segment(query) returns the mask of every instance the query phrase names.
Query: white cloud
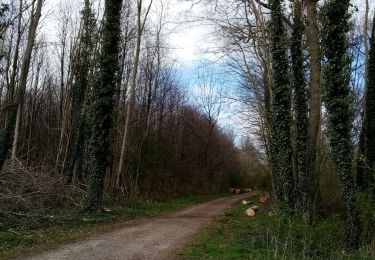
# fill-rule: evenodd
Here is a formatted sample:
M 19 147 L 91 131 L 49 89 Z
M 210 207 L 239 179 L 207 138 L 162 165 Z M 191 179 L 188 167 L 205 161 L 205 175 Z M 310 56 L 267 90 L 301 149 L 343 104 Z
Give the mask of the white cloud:
M 206 50 L 214 44 L 211 37 L 213 30 L 212 25 L 202 23 L 197 21 L 203 14 L 203 7 L 197 5 L 192 8 L 191 2 L 180 0 L 154 0 L 150 16 L 152 23 L 156 23 L 158 13 L 161 9 L 161 3 L 164 4 L 165 17 L 167 25 L 165 28 L 166 32 L 168 45 L 171 49 L 172 58 L 176 60 L 181 65 L 206 58 L 207 54 Z M 47 0 L 43 11 L 45 19 L 43 26 L 43 30 L 47 33 L 48 38 L 52 41 L 57 38 L 57 20 L 61 15 L 59 6 L 66 5 L 74 8 L 69 8 L 72 12 L 72 16 L 79 19 L 83 1 L 71 0 Z M 146 0 L 144 7 L 148 4 Z M 95 0 L 97 3 L 99 0 Z
M 167 25 L 168 43 L 172 49 L 173 57 L 181 64 L 190 63 L 204 59 L 207 57 L 206 51 L 213 43 L 212 39 L 213 31 L 213 26 L 210 24 L 204 23 L 200 21 L 203 16 L 204 9 L 199 5 L 192 5 L 189 1 L 177 0 L 160 0 L 168 3 L 169 8 L 167 12 L 168 26 Z

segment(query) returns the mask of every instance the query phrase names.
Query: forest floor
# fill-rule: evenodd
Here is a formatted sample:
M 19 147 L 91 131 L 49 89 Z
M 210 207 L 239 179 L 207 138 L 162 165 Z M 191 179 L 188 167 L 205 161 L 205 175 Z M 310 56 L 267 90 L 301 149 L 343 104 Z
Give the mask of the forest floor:
M 165 259 L 178 250 L 187 245 L 198 232 L 203 229 L 217 216 L 221 215 L 229 208 L 240 201 L 244 198 L 249 196 L 249 194 L 243 194 L 241 195 L 227 196 L 217 199 L 186 207 L 182 209 L 156 216 L 143 217 L 127 221 L 118 221 L 107 226 L 107 230 L 90 234 L 86 233 L 74 242 L 69 242 L 61 244 L 50 245 L 47 251 L 37 253 L 33 249 L 31 254 L 21 256 L 21 259 Z

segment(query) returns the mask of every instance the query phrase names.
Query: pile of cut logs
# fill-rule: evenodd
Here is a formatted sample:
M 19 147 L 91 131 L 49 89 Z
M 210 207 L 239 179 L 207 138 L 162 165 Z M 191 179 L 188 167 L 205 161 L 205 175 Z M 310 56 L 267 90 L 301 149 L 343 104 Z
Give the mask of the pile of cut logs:
M 230 188 L 229 191 L 230 193 L 234 193 L 237 194 L 250 192 L 253 190 L 250 188 Z
M 260 207 L 256 205 L 254 205 L 252 206 L 246 210 L 246 214 L 250 217 L 254 217 L 256 214 L 260 209 Z M 269 197 L 267 196 L 261 196 L 259 200 L 261 204 L 267 204 L 269 200 Z M 246 205 L 250 203 L 249 201 L 243 200 L 242 203 L 244 205 Z

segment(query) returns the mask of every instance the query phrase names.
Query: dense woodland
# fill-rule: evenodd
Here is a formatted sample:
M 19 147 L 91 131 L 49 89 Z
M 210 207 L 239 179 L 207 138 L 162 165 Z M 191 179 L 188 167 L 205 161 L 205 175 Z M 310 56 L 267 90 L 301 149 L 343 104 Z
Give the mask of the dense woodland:
M 1 70 L 1 116 L 2 128 L 0 144 L 2 173 L 1 214 L 11 214 L 20 211 L 36 211 L 65 204 L 85 204 L 88 209 L 101 207 L 104 192 L 109 200 L 120 200 L 129 198 L 160 199 L 188 194 L 217 192 L 241 185 L 241 181 L 246 179 L 246 167 L 252 167 L 264 174 L 264 163 L 256 157 L 255 148 L 244 139 L 239 148 L 231 131 L 219 125 L 218 119 L 223 110 L 224 96 L 215 91 L 210 74 L 200 77 L 200 86 L 194 102 L 190 102 L 186 84 L 181 78 L 164 39 L 165 15 L 163 2 L 147 3 L 128 1 L 111 1 L 100 7 L 91 1 L 58 5 L 57 42 L 47 42 L 48 24 L 43 22 L 43 7 L 48 4 L 43 1 L 22 1 L 11 1 L 2 5 Z M 83 8 L 76 19 L 71 14 L 77 6 Z M 246 164 L 245 154 L 250 154 L 255 165 Z M 156 9 L 151 20 L 151 8 Z
M 207 22 L 214 28 L 216 47 L 210 50 L 218 67 L 237 81 L 231 85 L 233 96 L 226 97 L 211 74 L 197 75 L 199 92 L 192 102 L 187 83 L 181 77 L 177 62 L 173 59 L 165 30 L 168 25 L 166 1 L 105 0 L 102 7 L 97 1 L 85 0 L 73 7 L 63 3 L 58 6 L 58 23 L 54 29 L 44 22 L 46 0 L 16 0 L 2 2 L 0 12 L 0 168 L 0 218 L 9 222 L 16 217 L 43 212 L 60 207 L 78 207 L 86 211 L 99 211 L 107 201 L 118 202 L 133 199 L 161 199 L 189 194 L 219 192 L 234 186 L 268 190 L 273 196 L 275 205 L 283 211 L 305 217 L 311 223 L 328 215 L 341 214 L 346 222 L 345 244 L 349 248 L 356 248 L 362 243 L 374 241 L 375 147 L 375 22 L 370 1 L 328 0 L 261 1 L 257 0 L 213 0 L 191 1 L 192 8 L 202 8 L 205 17 L 190 17 L 190 23 Z M 243 125 L 243 138 L 238 138 L 219 121 L 229 99 L 242 107 L 237 114 Z M 57 30 L 55 42 L 45 41 L 49 30 Z M 77 17 L 71 13 L 78 5 L 81 10 Z

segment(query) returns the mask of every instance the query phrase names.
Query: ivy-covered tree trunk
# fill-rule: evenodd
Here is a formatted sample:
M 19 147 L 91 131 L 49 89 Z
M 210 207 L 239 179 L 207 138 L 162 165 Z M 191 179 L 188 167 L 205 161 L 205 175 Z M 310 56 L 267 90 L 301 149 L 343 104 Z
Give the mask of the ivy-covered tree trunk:
M 70 112 L 71 130 L 68 147 L 66 166 L 64 170 L 68 184 L 72 182 L 74 176 L 78 177 L 82 177 L 81 169 L 82 157 L 84 141 L 84 128 L 85 124 L 84 115 L 84 106 L 86 94 L 88 90 L 89 81 L 88 79 L 91 66 L 91 60 L 93 49 L 93 36 L 95 25 L 95 19 L 91 9 L 91 5 L 89 0 L 85 0 L 85 4 L 82 13 L 82 25 L 81 34 L 78 51 L 73 65 L 74 81 L 71 88 L 71 108 Z
M 15 118 L 7 118 L 5 125 L 1 130 L 0 133 L 0 170 L 1 170 L 3 166 L 8 154 L 11 147 L 12 141 L 12 137 L 10 136 L 12 133 L 13 125 L 15 121 Z M 0 4 L 0 41 L 2 41 L 4 35 L 7 22 L 3 20 L 3 17 L 8 10 L 9 10 L 9 6 L 6 4 L 1 3 L 3 4 Z M 17 106 L 13 105 L 8 110 L 9 115 L 14 115 L 12 116 L 16 117 L 17 111 Z M 2 48 L 4 47 L 0 47 L 0 63 L 3 58 L 4 58 L 5 54 Z M 0 70 L 0 74 L 4 72 Z
M 298 205 L 302 210 L 303 212 L 307 213 L 308 209 L 310 177 L 307 168 L 307 152 L 308 120 L 307 87 L 305 83 L 303 64 L 304 62 L 304 57 L 302 47 L 302 39 L 304 31 L 304 26 L 302 18 L 302 9 L 300 1 L 295 1 L 294 11 L 292 39 L 291 53 L 292 61 L 292 80 L 293 78 L 292 86 L 294 93 L 294 109 L 296 120 L 296 156 L 298 169 L 297 176 L 297 183 Z
M 358 184 L 363 191 L 369 191 L 375 195 L 375 184 L 374 180 L 375 170 L 375 101 L 374 103 L 375 97 L 375 18 L 374 16 L 371 38 L 370 43 L 370 47 L 368 63 L 368 73 L 364 104 L 363 123 L 362 131 L 361 136 L 361 145 L 360 150 L 362 151 L 361 166 L 362 167 L 358 173 Z
M 3 37 L 7 27 L 7 21 L 4 21 L 4 17 L 5 15 L 9 10 L 9 4 L 0 3 L 0 40 L 3 40 Z M 2 49 L 0 49 L 0 61 L 3 58 L 5 54 L 4 54 Z
M 272 171 L 274 184 L 276 191 L 276 195 L 278 200 L 291 208 L 294 208 L 294 180 L 292 168 L 292 164 L 291 127 L 291 96 L 290 83 L 288 79 L 288 63 L 287 54 L 286 35 L 284 25 L 282 8 L 280 0 L 270 0 L 271 17 L 270 24 L 270 42 L 272 58 L 272 76 L 271 91 L 272 89 L 271 106 L 270 131 L 271 135 L 271 154 L 273 166 Z
M 353 152 L 351 132 L 352 128 L 353 112 L 351 108 L 352 100 L 351 90 L 349 86 L 350 80 L 350 72 L 349 70 L 350 60 L 347 54 L 348 48 L 348 42 L 349 20 L 350 16 L 348 11 L 350 0 L 329 0 L 322 9 L 321 17 L 322 23 L 322 43 L 325 62 L 323 70 L 324 92 L 324 100 L 327 111 L 328 121 L 328 136 L 330 143 L 331 151 L 340 180 L 343 199 L 346 205 L 347 221 L 347 228 L 346 243 L 347 247 L 352 248 L 358 247 L 359 233 L 359 219 L 354 194 L 354 182 L 352 174 L 352 160 Z
M 104 18 L 102 32 L 101 48 L 97 63 L 97 76 L 96 81 L 93 85 L 92 89 L 90 109 L 91 133 L 88 143 L 88 158 L 89 186 L 89 194 L 85 206 L 85 210 L 97 210 L 101 207 L 105 175 L 107 167 L 109 164 L 110 144 L 111 146 L 109 135 L 112 124 L 116 75 L 118 64 L 119 47 L 121 30 L 120 27 L 120 21 L 122 5 L 122 0 L 106 0 Z

